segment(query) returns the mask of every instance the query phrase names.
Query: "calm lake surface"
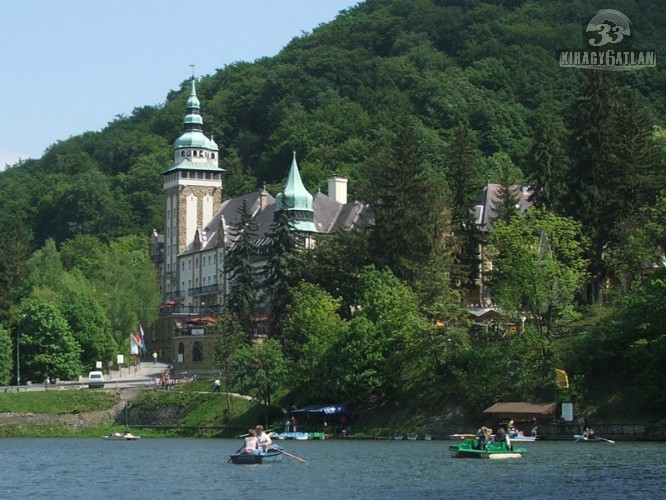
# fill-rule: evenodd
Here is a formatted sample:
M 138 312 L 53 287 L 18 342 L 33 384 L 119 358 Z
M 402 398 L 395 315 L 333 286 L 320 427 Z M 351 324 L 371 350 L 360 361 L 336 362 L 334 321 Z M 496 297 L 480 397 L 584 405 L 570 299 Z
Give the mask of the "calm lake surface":
M 263 465 L 235 465 L 228 463 L 228 455 L 240 448 L 241 440 L 207 439 L 144 439 L 134 442 L 71 438 L 51 439 L 0 439 L 0 498 L 94 499 L 139 498 L 235 499 L 254 498 L 336 498 L 383 499 L 476 498 L 583 499 L 634 498 L 649 499 L 666 498 L 666 443 L 602 443 L 546 442 L 524 443 L 528 453 L 521 459 L 497 461 L 451 458 L 448 454 L 449 441 L 372 441 L 342 440 L 316 441 L 280 441 L 287 451 L 308 461 L 303 463 L 285 456 L 283 462 Z

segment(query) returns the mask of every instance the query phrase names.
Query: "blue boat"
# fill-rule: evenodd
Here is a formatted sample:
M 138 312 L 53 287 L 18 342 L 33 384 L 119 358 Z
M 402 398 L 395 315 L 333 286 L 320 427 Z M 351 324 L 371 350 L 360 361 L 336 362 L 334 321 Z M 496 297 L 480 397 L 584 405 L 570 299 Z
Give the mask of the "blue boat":
M 283 457 L 282 449 L 270 449 L 263 453 L 247 453 L 239 452 L 230 455 L 229 461 L 234 464 L 262 464 L 282 461 Z

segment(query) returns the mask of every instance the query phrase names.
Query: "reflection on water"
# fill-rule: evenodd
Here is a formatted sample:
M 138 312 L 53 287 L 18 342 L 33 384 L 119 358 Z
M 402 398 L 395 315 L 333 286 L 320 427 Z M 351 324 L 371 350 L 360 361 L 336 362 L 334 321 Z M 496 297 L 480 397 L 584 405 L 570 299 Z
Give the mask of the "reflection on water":
M 153 498 L 231 499 L 264 497 L 319 498 L 407 498 L 411 500 L 427 498 L 512 498 L 663 498 L 666 479 L 666 443 L 577 444 L 572 442 L 541 442 L 524 444 L 528 452 L 522 459 L 497 461 L 451 458 L 448 454 L 449 441 L 367 441 L 345 440 L 315 441 L 284 441 L 285 450 L 308 461 L 304 463 L 287 457 L 280 463 L 245 466 L 228 464 L 228 455 L 238 449 L 241 440 L 201 439 L 143 439 L 134 442 L 63 438 L 59 439 L 2 439 L 0 492 L 3 498 L 130 498 L 138 495 Z

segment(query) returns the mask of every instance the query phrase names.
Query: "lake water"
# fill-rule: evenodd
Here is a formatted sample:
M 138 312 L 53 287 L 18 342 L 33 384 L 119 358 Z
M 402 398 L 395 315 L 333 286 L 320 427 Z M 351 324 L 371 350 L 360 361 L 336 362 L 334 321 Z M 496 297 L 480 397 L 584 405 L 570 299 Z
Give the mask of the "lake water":
M 241 440 L 209 439 L 143 439 L 133 442 L 69 438 L 51 439 L 0 439 L 0 498 L 100 499 L 134 498 L 241 499 L 247 498 L 398 499 L 482 498 L 577 499 L 639 498 L 644 499 L 666 498 L 666 443 L 609 443 L 540 442 L 523 444 L 529 452 L 521 459 L 499 461 L 450 458 L 448 454 L 449 441 L 360 441 L 354 440 L 304 441 L 280 441 L 287 451 L 308 461 L 303 463 L 285 456 L 281 463 L 245 466 L 228 464 L 228 455 L 240 448 Z

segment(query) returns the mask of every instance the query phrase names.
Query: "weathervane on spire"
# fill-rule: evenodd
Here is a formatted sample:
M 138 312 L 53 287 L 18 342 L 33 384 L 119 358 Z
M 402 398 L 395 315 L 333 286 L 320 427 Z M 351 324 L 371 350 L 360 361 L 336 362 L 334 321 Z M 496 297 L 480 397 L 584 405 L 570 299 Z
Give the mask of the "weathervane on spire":
M 195 78 L 194 73 L 195 64 L 190 64 L 190 66 L 192 69 L 192 79 L 194 79 Z

